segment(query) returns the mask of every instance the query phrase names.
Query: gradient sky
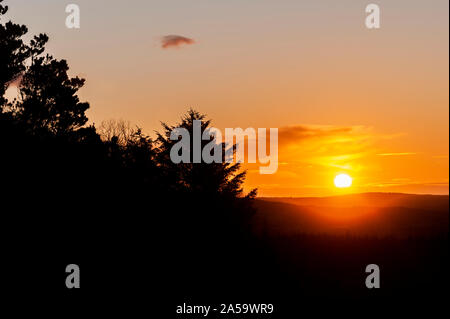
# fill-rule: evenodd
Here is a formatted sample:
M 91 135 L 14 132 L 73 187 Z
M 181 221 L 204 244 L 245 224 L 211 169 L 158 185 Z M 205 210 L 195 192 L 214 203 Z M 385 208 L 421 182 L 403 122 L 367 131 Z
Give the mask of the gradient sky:
M 354 186 L 348 191 L 395 191 L 421 193 L 448 193 L 449 65 L 448 0 L 413 0 L 375 1 L 381 7 L 381 29 L 371 31 L 365 27 L 365 7 L 372 1 L 298 0 L 163 0 L 159 1 L 143 0 L 118 1 L 114 0 L 39 0 L 5 0 L 10 7 L 9 15 L 15 22 L 27 24 L 31 33 L 45 32 L 50 36 L 49 51 L 53 56 L 69 60 L 72 74 L 87 78 L 87 83 L 81 94 L 81 98 L 90 102 L 89 119 L 97 124 L 108 119 L 123 119 L 140 126 L 150 134 L 159 127 L 159 120 L 174 123 L 191 106 L 212 118 L 215 127 L 278 127 L 280 131 L 280 165 L 278 173 L 270 176 L 258 174 L 254 166 L 250 165 L 246 188 L 258 187 L 262 196 L 314 196 L 336 194 L 332 178 L 343 171 L 354 178 Z M 70 30 L 65 27 L 65 5 L 75 3 L 81 7 L 81 30 Z M 177 48 L 161 49 L 160 38 L 167 35 L 178 35 L 193 39 L 195 43 Z

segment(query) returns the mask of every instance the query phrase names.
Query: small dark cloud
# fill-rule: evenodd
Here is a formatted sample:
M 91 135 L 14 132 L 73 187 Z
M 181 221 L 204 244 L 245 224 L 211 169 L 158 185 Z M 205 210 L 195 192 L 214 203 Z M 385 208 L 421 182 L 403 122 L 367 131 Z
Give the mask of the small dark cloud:
M 168 35 L 161 38 L 161 46 L 163 49 L 172 48 L 170 47 L 176 48 L 181 46 L 182 45 L 190 45 L 195 43 L 195 40 L 185 37 L 177 35 Z

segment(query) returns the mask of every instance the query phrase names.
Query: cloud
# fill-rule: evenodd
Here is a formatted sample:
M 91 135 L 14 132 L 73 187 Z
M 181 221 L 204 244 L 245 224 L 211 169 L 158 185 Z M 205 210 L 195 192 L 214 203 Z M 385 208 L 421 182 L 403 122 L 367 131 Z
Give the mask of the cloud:
M 177 48 L 181 46 L 182 45 L 191 45 L 195 43 L 195 40 L 185 37 L 177 35 L 168 35 L 161 38 L 161 46 L 163 49 L 167 49 L 173 47 L 173 48 Z
M 367 164 L 365 160 L 361 160 L 374 152 L 374 146 L 377 142 L 386 138 L 392 138 L 386 135 L 375 133 L 372 127 L 361 125 L 344 126 L 322 125 L 296 125 L 279 128 L 279 138 L 278 142 L 279 152 L 279 160 L 288 164 L 283 166 L 284 170 L 299 171 L 303 172 L 312 170 L 311 164 L 317 171 L 342 170 L 349 170 L 355 172 L 363 170 Z
M 335 142 L 345 142 L 349 140 L 354 140 L 354 135 L 361 132 L 362 127 L 358 126 L 348 127 L 342 127 L 319 125 L 314 126 L 304 125 L 300 125 L 296 126 L 282 127 L 279 130 L 279 144 L 284 146 L 285 145 L 297 144 L 306 140 L 316 139 L 325 140 L 332 140 Z
M 412 155 L 416 155 L 416 153 L 410 152 L 402 152 L 400 153 L 385 153 L 375 154 L 378 156 L 403 156 Z

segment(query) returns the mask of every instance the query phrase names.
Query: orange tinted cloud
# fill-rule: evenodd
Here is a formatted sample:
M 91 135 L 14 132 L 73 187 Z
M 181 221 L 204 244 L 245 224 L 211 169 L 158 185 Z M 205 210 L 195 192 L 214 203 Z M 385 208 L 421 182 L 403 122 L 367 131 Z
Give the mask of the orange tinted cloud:
M 403 156 L 412 155 L 416 155 L 416 153 L 410 152 L 403 152 L 401 153 L 381 153 L 376 155 L 381 156 Z
M 354 186 L 348 190 L 352 192 L 365 191 L 379 191 L 387 187 L 401 190 L 404 184 L 408 184 L 422 182 L 413 179 L 404 181 L 397 180 L 393 185 L 393 179 L 398 179 L 405 176 L 403 171 L 399 169 L 398 165 L 404 168 L 408 166 L 403 162 L 398 162 L 406 152 L 399 153 L 386 152 L 384 146 L 385 142 L 403 136 L 399 134 L 386 134 L 374 131 L 373 127 L 361 125 L 345 126 L 321 125 L 296 125 L 279 128 L 279 167 L 276 174 L 269 176 L 260 176 L 251 164 L 244 165 L 248 170 L 248 176 L 247 187 L 259 187 L 259 194 L 263 196 L 278 196 L 285 194 L 292 196 L 320 196 L 334 194 L 335 188 L 333 182 L 335 175 L 339 173 L 349 174 L 354 180 Z
M 302 141 L 307 139 L 318 138 L 324 138 L 333 136 L 337 136 L 346 135 L 347 133 L 351 133 L 354 129 L 353 127 L 346 127 L 324 126 L 317 126 L 300 125 L 296 126 L 283 127 L 279 129 L 279 145 L 287 145 L 293 143 L 298 143 Z
M 321 171 L 326 167 L 329 169 L 341 168 L 342 169 L 357 169 L 356 160 L 366 155 L 372 148 L 375 141 L 380 138 L 380 135 L 374 133 L 370 127 L 360 126 L 345 126 L 345 127 L 326 125 L 300 125 L 296 126 L 284 127 L 279 129 L 279 157 L 281 161 L 295 166 L 295 168 L 291 167 L 284 168 L 298 170 L 298 164 L 321 166 Z
M 161 46 L 164 50 L 165 49 L 173 47 L 175 48 L 179 47 L 184 44 L 189 45 L 194 44 L 195 40 L 185 37 L 177 35 L 168 35 L 161 38 Z

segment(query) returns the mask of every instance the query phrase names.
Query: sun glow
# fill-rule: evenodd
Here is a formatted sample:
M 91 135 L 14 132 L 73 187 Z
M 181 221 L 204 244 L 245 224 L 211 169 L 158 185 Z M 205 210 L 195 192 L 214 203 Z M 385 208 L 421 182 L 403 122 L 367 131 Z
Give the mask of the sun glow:
M 352 179 L 349 175 L 345 174 L 340 174 L 336 176 L 334 180 L 334 183 L 337 188 L 347 188 L 351 186 L 352 184 Z

